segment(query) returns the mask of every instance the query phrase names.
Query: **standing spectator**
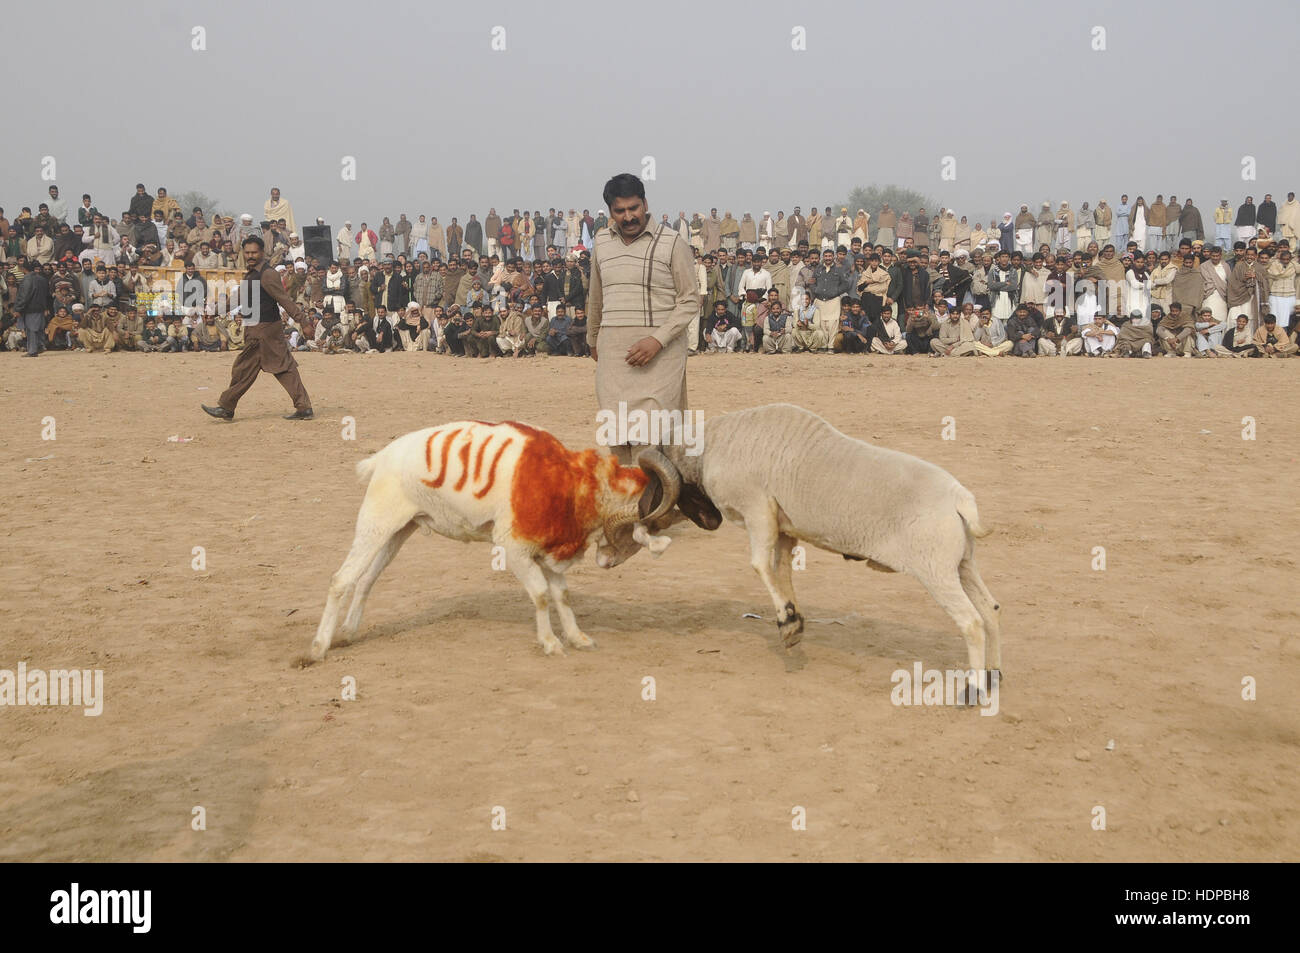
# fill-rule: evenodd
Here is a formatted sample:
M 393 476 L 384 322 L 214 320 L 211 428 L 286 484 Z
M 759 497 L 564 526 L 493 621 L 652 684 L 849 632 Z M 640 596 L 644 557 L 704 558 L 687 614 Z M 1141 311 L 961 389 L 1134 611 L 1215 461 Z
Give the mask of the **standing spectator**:
M 291 204 L 286 200 L 281 198 L 281 194 L 278 188 L 273 187 L 270 191 L 270 197 L 264 204 L 264 219 L 272 221 L 284 220 L 288 232 L 296 232 L 296 222 Z
M 30 258 L 22 263 L 24 275 L 19 286 L 15 309 L 16 314 L 21 316 L 24 326 L 28 356 L 36 358 L 46 347 L 44 336 L 46 317 L 50 310 L 50 290 L 47 278 L 38 270 L 37 263 Z
M 816 326 L 820 333 L 824 350 L 829 353 L 832 340 L 838 332 L 842 296 L 846 290 L 842 272 L 835 264 L 834 252 L 830 249 L 825 249 L 822 254 L 822 262 L 815 270 L 811 292 L 816 312 Z
M 351 230 L 352 225 L 351 221 L 345 221 L 335 238 L 337 250 L 337 256 L 340 262 L 345 263 L 349 262 L 352 257 L 352 250 L 354 242 Z
M 1276 260 L 1270 263 L 1267 270 L 1267 278 L 1269 293 L 1269 311 L 1278 318 L 1279 323 L 1288 322 L 1296 303 L 1297 271 L 1290 248 L 1284 245 L 1280 250 Z M 1297 329 L 1291 328 L 1292 334 Z

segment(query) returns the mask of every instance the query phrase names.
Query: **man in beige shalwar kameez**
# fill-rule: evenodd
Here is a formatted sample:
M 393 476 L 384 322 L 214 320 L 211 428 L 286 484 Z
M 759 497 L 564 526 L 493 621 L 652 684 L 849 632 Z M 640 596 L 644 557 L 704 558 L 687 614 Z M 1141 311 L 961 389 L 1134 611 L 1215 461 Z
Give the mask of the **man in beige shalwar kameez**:
M 699 314 L 700 303 L 692 248 L 668 224 L 651 227 L 643 182 L 636 176 L 625 172 L 612 178 L 605 186 L 604 199 L 610 211 L 610 223 L 592 238 L 590 285 L 587 300 L 587 341 L 596 364 L 596 393 L 598 410 L 611 413 L 614 419 L 626 419 L 635 411 L 687 411 L 686 369 L 688 340 L 683 332 Z M 633 450 L 627 443 L 611 446 L 623 465 L 633 464 Z

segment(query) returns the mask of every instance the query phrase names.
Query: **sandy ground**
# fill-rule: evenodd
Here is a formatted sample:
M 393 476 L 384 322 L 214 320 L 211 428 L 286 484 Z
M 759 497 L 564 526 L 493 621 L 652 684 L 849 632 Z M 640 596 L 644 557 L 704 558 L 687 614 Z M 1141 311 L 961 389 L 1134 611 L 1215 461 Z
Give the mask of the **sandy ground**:
M 102 668 L 107 701 L 98 719 L 71 707 L 0 708 L 0 860 L 818 860 L 1296 860 L 1300 639 L 1295 597 L 1297 420 L 1291 405 L 1300 362 L 881 359 L 731 355 L 690 360 L 690 394 L 707 414 L 785 399 L 819 412 L 849 434 L 921 456 L 946 468 L 974 492 L 991 535 L 978 548 L 983 575 L 1003 606 L 1004 680 L 997 717 L 949 707 L 895 707 L 890 700 L 892 671 L 963 666 L 966 654 L 954 625 L 916 582 L 812 549 L 795 581 L 805 615 L 816 620 L 793 653 L 780 648 L 767 595 L 748 566 L 743 530 L 683 528 L 660 560 L 641 555 L 609 572 L 589 561 L 569 576 L 578 618 L 600 649 L 547 659 L 534 641 L 531 607 L 511 573 L 490 570 L 490 547 L 415 535 L 376 587 L 358 640 L 299 668 L 361 502 L 353 463 L 406 431 L 464 417 L 534 421 L 576 448 L 593 442 L 593 364 L 573 359 L 475 362 L 409 354 L 302 359 L 318 419 L 290 424 L 286 395 L 265 375 L 228 425 L 201 414 L 228 380 L 229 356 L 51 354 L 35 363 L 4 353 L 2 668 Z M 343 416 L 356 417 L 356 441 L 341 439 Z M 44 416 L 55 417 L 57 440 L 41 441 Z M 1245 415 L 1257 419 L 1258 439 L 1241 439 Z M 340 700 L 346 676 L 356 679 L 357 700 Z M 1257 701 L 1242 700 L 1245 676 L 1257 680 Z M 940 439 L 945 416 L 955 417 L 956 440 Z M 206 831 L 191 830 L 194 807 L 206 810 Z M 656 700 L 642 700 L 643 677 L 655 678 Z M 206 569 L 192 569 L 194 546 L 206 548 Z M 1106 571 L 1092 570 L 1096 546 L 1106 548 Z M 506 830 L 492 830 L 493 808 L 503 808 Z

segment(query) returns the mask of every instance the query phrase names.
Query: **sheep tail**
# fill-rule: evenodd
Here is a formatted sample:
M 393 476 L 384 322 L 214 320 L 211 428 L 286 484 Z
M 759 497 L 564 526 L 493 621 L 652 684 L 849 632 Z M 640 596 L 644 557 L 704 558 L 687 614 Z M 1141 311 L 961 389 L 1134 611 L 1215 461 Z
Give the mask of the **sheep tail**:
M 967 533 L 974 538 L 981 538 L 990 534 L 991 530 L 980 523 L 976 502 L 972 494 L 963 488 L 957 502 L 957 511 L 964 521 Z
M 369 457 L 363 459 L 356 464 L 355 472 L 359 481 L 363 486 L 367 486 L 370 481 L 377 463 L 378 454 L 374 454 Z

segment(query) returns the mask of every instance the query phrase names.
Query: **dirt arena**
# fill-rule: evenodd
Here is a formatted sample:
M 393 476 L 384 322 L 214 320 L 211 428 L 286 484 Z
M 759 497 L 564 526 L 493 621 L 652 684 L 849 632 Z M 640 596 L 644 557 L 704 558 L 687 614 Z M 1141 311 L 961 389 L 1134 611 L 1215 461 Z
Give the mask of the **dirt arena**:
M 0 860 L 1298 860 L 1300 614 L 1295 601 L 1297 420 L 1292 405 L 1300 362 L 703 356 L 688 363 L 692 402 L 707 414 L 785 400 L 821 413 L 844 432 L 934 461 L 971 489 L 993 534 L 977 545 L 982 574 L 1003 607 L 1004 680 L 997 717 L 949 707 L 895 707 L 890 700 L 892 671 L 964 666 L 966 650 L 954 625 L 916 582 L 812 549 L 795 583 L 809 627 L 799 648 L 782 650 L 741 529 L 673 528 L 676 541 L 658 561 L 643 554 L 608 572 L 588 561 L 569 575 L 578 620 L 600 649 L 547 659 L 536 644 L 531 606 L 512 573 L 492 571 L 490 548 L 416 534 L 376 586 L 357 642 L 336 647 L 322 664 L 300 667 L 362 499 L 353 464 L 401 433 L 457 418 L 520 419 L 548 427 L 573 448 L 593 442 L 593 363 L 571 359 L 478 362 L 412 354 L 301 358 L 317 420 L 291 424 L 284 392 L 264 375 L 228 425 L 201 414 L 227 383 L 231 356 L 50 354 L 35 363 L 3 354 L 4 542 L 0 667 L 103 669 L 105 702 L 99 718 L 69 707 L 1 708 Z M 890 488 L 848 487 L 833 508 Z M 344 677 L 356 678 L 357 700 L 340 700 Z M 1256 418 L 1257 440 L 1242 440 L 1242 417 Z M 942 418 L 955 417 L 956 440 L 941 440 Z M 194 807 L 206 810 L 206 831 L 190 829 Z M 41 440 L 44 417 L 54 416 L 57 440 Z M 356 417 L 356 441 L 341 439 L 346 415 Z M 643 677 L 654 676 L 656 700 L 642 700 Z M 1256 680 L 1258 700 L 1242 699 L 1244 677 Z M 205 547 L 206 568 L 192 569 L 194 546 Z

